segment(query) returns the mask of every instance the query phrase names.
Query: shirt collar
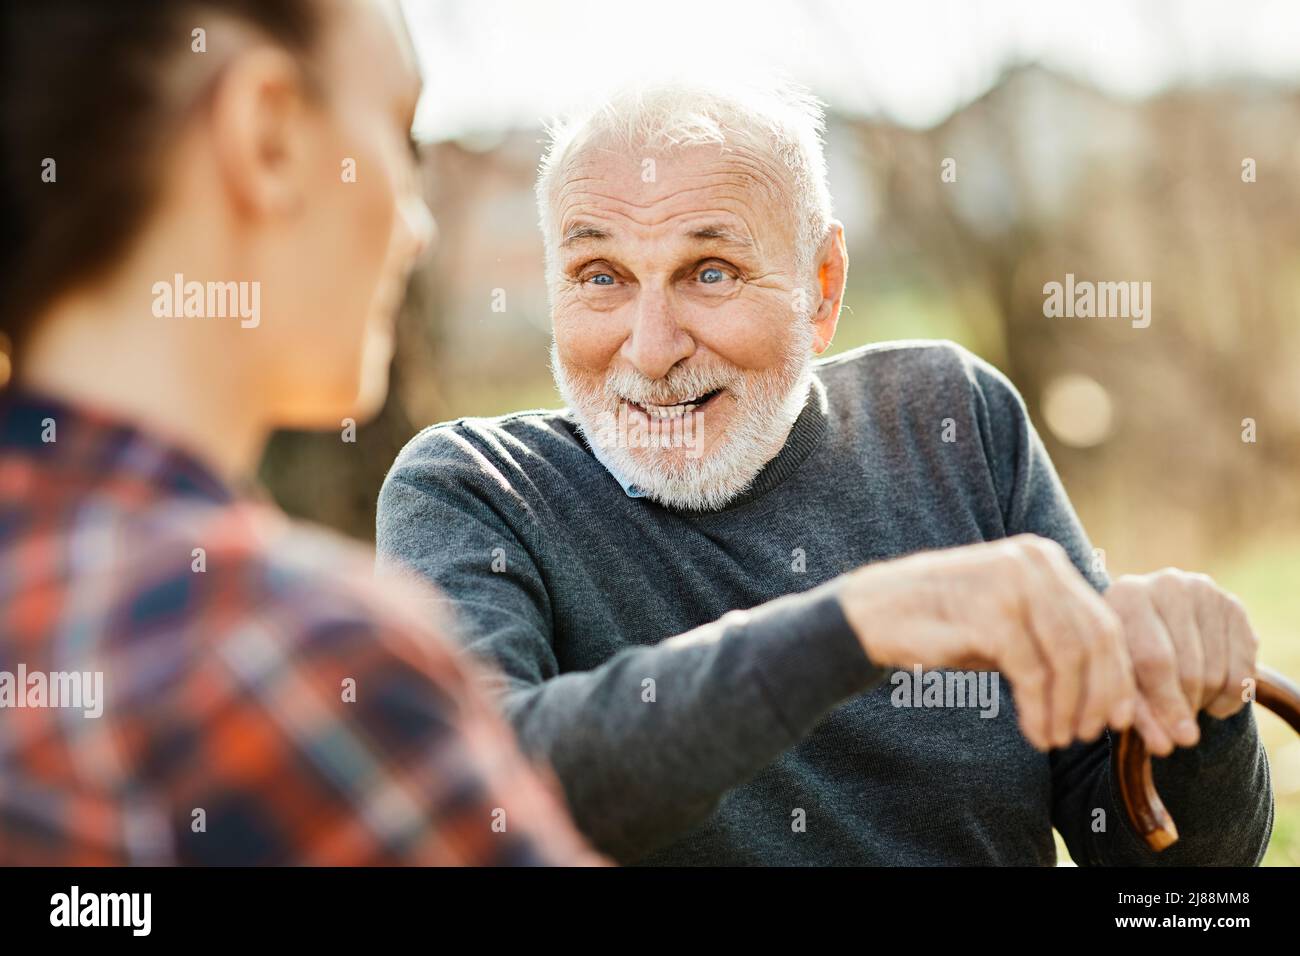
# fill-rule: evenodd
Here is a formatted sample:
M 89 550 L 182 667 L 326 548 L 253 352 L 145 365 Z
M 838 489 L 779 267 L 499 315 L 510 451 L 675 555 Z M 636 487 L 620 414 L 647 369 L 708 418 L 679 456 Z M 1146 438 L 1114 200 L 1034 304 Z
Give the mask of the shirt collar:
M 628 498 L 636 499 L 646 497 L 646 492 L 621 474 L 602 451 L 598 443 L 593 441 L 585 442 L 597 460 L 616 481 L 620 486 Z
M 28 389 L 11 387 L 0 391 L 0 455 L 23 455 L 41 467 L 57 470 L 89 485 L 115 480 L 136 481 L 167 493 L 201 498 L 220 503 L 232 502 L 238 495 L 211 468 L 187 451 L 110 414 L 70 404 Z

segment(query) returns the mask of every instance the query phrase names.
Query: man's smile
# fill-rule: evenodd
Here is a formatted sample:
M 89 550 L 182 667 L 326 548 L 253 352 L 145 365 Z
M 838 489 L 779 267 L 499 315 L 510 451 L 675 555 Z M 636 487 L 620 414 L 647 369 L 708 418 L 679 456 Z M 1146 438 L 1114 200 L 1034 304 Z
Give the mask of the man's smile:
M 650 419 L 667 420 L 680 418 L 688 414 L 703 409 L 726 390 L 719 388 L 694 397 L 670 404 L 637 403 L 627 399 L 622 400 L 632 409 L 638 411 Z

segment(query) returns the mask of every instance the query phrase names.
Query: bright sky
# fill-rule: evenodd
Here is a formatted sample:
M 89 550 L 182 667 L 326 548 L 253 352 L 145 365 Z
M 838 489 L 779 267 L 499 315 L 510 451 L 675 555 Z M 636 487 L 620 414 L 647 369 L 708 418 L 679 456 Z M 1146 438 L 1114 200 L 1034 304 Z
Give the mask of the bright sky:
M 656 74 L 710 71 L 745 74 L 777 69 L 806 84 L 836 108 L 884 115 L 912 125 L 931 125 L 986 90 L 1006 64 L 1034 59 L 1120 94 L 1141 96 L 1171 83 L 1208 82 L 1227 76 L 1261 76 L 1300 85 L 1300 2 L 1286 0 L 762 0 L 403 0 L 428 81 L 416 126 L 421 138 L 438 139 L 511 127 L 528 127 L 631 80 Z

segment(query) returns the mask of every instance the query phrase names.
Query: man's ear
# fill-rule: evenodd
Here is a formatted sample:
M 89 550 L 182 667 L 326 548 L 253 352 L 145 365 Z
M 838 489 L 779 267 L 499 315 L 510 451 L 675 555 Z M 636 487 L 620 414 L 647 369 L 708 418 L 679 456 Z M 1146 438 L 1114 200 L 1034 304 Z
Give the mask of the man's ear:
M 821 354 L 830 346 L 836 330 L 847 279 L 848 259 L 842 222 L 832 220 L 828 228 L 827 234 L 815 258 L 820 302 L 812 317 L 814 329 L 813 349 L 816 354 Z
M 311 156 L 307 97 L 301 68 L 285 51 L 263 46 L 240 52 L 218 79 L 212 100 L 211 133 L 219 174 L 238 212 L 249 217 L 273 217 L 296 212 L 303 204 L 308 179 L 305 168 Z

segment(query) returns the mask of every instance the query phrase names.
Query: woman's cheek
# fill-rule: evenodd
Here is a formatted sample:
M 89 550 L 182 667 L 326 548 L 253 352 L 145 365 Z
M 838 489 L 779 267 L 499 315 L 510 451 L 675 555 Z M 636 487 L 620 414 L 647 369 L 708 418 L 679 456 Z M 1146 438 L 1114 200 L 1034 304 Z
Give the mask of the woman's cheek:
M 392 178 L 385 172 L 374 176 L 364 196 L 358 232 L 363 244 L 359 252 L 365 256 L 366 264 L 377 272 L 379 266 L 387 258 L 397 224 L 398 212 L 396 192 Z

